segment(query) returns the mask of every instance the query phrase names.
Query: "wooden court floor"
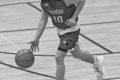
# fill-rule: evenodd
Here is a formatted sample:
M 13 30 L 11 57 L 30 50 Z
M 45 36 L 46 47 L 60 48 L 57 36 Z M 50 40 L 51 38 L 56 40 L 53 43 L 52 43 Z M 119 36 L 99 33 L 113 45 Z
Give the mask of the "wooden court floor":
M 25 48 L 29 49 L 30 45 L 26 44 L 30 41 L 33 40 L 35 35 L 40 16 L 41 12 L 41 7 L 39 6 L 40 2 L 36 0 L 0 0 L 0 80 L 55 80 L 55 75 L 56 65 L 54 57 L 59 43 L 59 39 L 57 35 L 56 29 L 54 28 L 50 19 L 44 32 L 40 40 L 40 51 L 38 52 L 34 52 L 35 57 L 35 61 L 34 65 L 30 68 L 25 70 L 17 67 L 14 60 L 16 52 L 18 51 L 18 48 Z M 79 16 L 79 20 L 78 25 L 81 26 L 81 30 L 80 37 L 81 41 L 80 43 L 81 49 L 87 50 L 88 51 L 95 56 L 99 56 L 100 55 L 105 57 L 105 61 L 104 64 L 106 71 L 105 77 L 104 80 L 120 80 L 120 27 L 120 0 L 86 0 L 86 3 L 82 11 Z M 66 71 L 65 79 L 68 80 L 96 80 L 96 78 L 94 70 L 92 69 L 92 65 L 73 58 L 70 53 L 68 53 L 65 59 Z

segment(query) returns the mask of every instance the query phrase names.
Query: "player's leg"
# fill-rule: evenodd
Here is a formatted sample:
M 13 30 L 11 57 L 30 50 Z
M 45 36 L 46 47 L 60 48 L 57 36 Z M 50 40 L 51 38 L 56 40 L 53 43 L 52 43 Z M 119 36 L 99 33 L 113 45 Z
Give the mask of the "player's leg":
M 57 66 L 56 69 L 56 80 L 63 80 L 64 78 L 65 72 L 65 68 L 64 59 L 67 53 L 59 50 L 57 50 L 56 55 L 55 57 Z
M 92 56 L 94 55 L 91 55 L 88 51 L 84 50 L 81 50 L 79 45 L 77 44 L 74 49 L 74 50 L 71 51 L 71 55 L 72 54 L 74 58 L 77 58 L 89 63 L 93 64 L 95 60 L 96 59 Z
M 105 59 L 101 56 L 95 57 L 94 59 L 93 55 L 92 55 L 88 52 L 80 49 L 79 45 L 77 44 L 74 49 L 75 50 L 71 51 L 72 55 L 76 58 L 80 59 L 86 62 L 93 64 L 93 68 L 95 69 L 97 75 L 97 79 L 99 80 L 103 80 L 103 76 L 105 72 L 103 65 L 103 60 Z
M 75 47 L 75 44 L 77 40 L 78 39 L 72 39 L 71 36 L 77 36 L 72 34 L 76 34 L 79 35 L 79 30 L 77 30 L 77 31 L 64 34 L 65 35 L 59 35 L 60 39 L 60 43 L 56 54 L 56 62 L 57 66 L 56 75 L 56 80 L 63 80 L 64 78 L 65 72 L 65 68 L 64 59 L 66 55 L 68 50 L 72 48 L 74 45 Z

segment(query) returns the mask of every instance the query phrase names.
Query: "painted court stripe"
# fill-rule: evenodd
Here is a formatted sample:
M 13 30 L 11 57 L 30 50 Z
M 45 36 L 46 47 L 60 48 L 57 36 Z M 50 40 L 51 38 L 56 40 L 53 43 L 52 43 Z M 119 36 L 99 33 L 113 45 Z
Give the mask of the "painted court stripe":
M 41 76 L 47 77 L 50 78 L 55 79 L 57 78 L 49 75 L 48 75 L 35 72 L 28 70 L 17 67 L 14 66 L 0 61 L 0 64 L 11 67 L 12 68 L 20 70 L 31 73 L 31 74 L 35 74 Z M 120 79 L 120 77 L 115 77 L 111 78 L 107 78 L 103 80 L 111 80 L 116 79 Z M 64 78 L 64 80 L 65 80 L 65 79 Z
M 81 36 L 90 41 L 96 45 L 110 53 L 114 53 L 112 51 L 99 44 L 91 39 L 80 33 Z
M 107 53 L 97 53 L 92 55 L 109 55 L 116 54 L 120 54 L 120 50 L 119 52 Z M 55 55 L 44 55 L 38 54 L 34 54 L 34 56 L 35 56 L 48 57 L 55 57 Z M 15 55 L 17 53 L 10 52 L 0 51 L 0 54 L 6 54 Z M 73 55 L 66 55 L 67 57 L 71 57 Z
M 0 5 L 0 7 L 4 6 L 8 6 L 21 4 L 33 3 L 37 3 L 41 1 L 34 1 L 32 2 L 24 2 L 16 3 L 6 4 Z
M 5 37 L 0 34 L 1 39 L 2 38 L 11 44 L 19 50 L 22 49 L 16 45 L 11 41 Z
M 54 79 L 57 79 L 55 77 L 48 75 L 35 72 L 28 70 L 17 67 L 14 66 L 3 62 L 0 62 L 0 64 L 11 67 L 12 68 L 13 68 L 24 71 L 34 74 L 46 77 Z
M 42 10 L 30 3 L 26 3 L 29 5 L 41 12 Z

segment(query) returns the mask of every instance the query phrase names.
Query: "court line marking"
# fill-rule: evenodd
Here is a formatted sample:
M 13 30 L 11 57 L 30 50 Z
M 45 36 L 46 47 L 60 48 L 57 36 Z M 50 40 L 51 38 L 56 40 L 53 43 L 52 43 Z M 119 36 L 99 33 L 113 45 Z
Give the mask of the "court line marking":
M 29 73 L 38 75 L 50 78 L 55 79 L 57 78 L 49 75 L 39 73 L 25 69 L 24 69 L 17 67 L 14 66 L 0 61 L 0 64 L 10 67 L 16 69 L 27 72 Z M 107 80 L 120 79 L 120 77 L 112 77 L 114 78 L 108 78 L 102 80 Z M 65 80 L 65 79 L 64 78 L 64 80 Z
M 32 1 L 30 2 L 24 2 L 16 3 L 6 4 L 0 5 L 0 7 L 4 6 L 8 6 L 21 4 L 33 3 L 37 3 L 41 1 Z
M 114 53 L 113 52 L 100 44 L 91 39 L 87 37 L 81 33 L 80 34 L 80 35 L 89 41 L 98 46 L 106 51 L 110 53 Z
M 30 6 L 31 6 L 41 12 L 42 10 L 37 7 L 34 5 L 30 3 L 26 3 Z
M 94 55 L 109 55 L 116 54 L 120 54 L 120 51 L 116 52 L 111 53 L 113 54 L 107 53 L 101 53 L 91 54 Z M 0 54 L 6 54 L 15 55 L 17 53 L 11 52 L 0 51 Z M 55 55 L 43 55 L 39 54 L 41 55 L 35 54 L 33 55 L 35 56 L 48 57 L 55 57 Z M 71 57 L 73 55 L 66 55 L 67 57 Z
M 34 74 L 39 75 L 46 77 L 53 78 L 51 79 L 55 79 L 57 78 L 49 75 L 48 75 L 35 72 L 25 69 L 24 69 L 17 67 L 14 66 L 0 61 L 0 64 L 11 67 L 12 68 L 20 70 Z
M 19 50 L 22 48 L 19 47 L 11 41 L 2 35 L 0 33 L 0 37 L 5 40 L 9 43 L 11 44 Z
M 32 28 L 30 29 L 24 29 L 12 30 L 0 31 L 0 33 L 2 33 L 13 32 L 26 31 L 32 30 L 36 30 L 38 28 Z
M 109 78 L 103 80 L 109 80 L 120 79 L 120 77 L 112 77 L 114 78 Z
M 116 21 L 110 21 L 106 22 L 108 21 L 104 22 L 92 23 L 83 24 L 79 24 L 83 26 L 87 25 L 91 25 L 104 24 L 109 24 L 116 23 L 120 23 L 120 21 L 118 20 Z

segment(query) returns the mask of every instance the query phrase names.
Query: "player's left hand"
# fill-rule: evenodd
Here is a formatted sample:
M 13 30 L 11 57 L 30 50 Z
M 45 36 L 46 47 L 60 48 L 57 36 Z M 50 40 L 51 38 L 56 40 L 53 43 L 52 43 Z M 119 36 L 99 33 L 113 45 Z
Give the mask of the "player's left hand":
M 76 20 L 77 19 L 71 18 L 67 20 L 66 20 L 65 24 L 72 27 L 76 25 L 77 24 Z

